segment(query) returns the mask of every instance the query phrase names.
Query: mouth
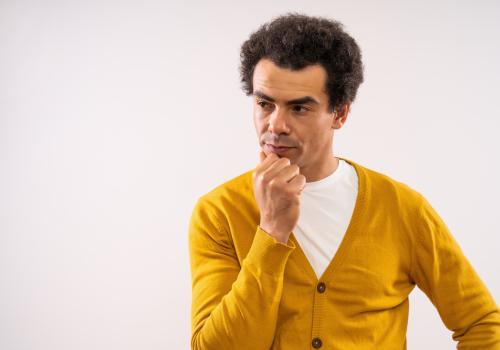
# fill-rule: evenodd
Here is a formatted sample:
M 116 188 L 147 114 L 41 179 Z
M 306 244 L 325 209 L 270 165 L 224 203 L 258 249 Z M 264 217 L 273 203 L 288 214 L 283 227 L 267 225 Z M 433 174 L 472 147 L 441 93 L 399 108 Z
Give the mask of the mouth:
M 263 148 L 268 151 L 265 153 L 270 153 L 270 152 L 278 154 L 283 154 L 295 148 L 296 147 L 277 146 L 270 144 L 265 144 Z

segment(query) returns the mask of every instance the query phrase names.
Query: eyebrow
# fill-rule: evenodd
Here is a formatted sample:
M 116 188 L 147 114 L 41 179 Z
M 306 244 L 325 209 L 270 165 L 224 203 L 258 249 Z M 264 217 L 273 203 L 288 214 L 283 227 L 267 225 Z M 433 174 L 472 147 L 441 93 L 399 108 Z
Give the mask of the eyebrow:
M 317 100 L 310 96 L 306 96 L 287 101 L 286 104 L 287 105 L 305 104 L 309 103 L 316 104 L 321 104 Z M 276 100 L 269 96 L 258 90 L 257 90 L 252 94 L 263 99 L 267 100 L 271 102 L 276 102 L 274 101 Z

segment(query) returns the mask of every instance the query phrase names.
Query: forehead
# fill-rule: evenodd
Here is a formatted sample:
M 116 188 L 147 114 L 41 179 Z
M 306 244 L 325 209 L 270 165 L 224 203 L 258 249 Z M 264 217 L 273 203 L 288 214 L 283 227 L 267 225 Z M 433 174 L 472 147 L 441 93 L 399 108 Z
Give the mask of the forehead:
M 279 67 L 270 60 L 265 58 L 259 61 L 254 69 L 253 80 L 253 90 L 259 90 L 269 95 L 278 101 L 282 100 L 286 100 L 307 95 L 311 96 L 322 102 L 326 99 L 326 95 L 324 90 L 327 76 L 326 70 L 320 64 L 310 65 L 297 71 Z

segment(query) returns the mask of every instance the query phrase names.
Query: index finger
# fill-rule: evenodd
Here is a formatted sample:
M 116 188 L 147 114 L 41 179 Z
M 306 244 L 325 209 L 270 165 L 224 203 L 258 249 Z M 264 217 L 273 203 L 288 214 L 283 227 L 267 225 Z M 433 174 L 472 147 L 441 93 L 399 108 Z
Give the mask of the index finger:
M 267 154 L 263 151 L 261 149 L 259 154 L 260 160 L 260 164 L 255 168 L 259 170 L 262 168 L 266 168 L 269 164 L 271 164 L 276 160 L 280 158 L 274 153 L 270 153 L 266 155 Z
M 265 151 L 264 153 L 261 149 L 259 154 L 260 158 L 260 162 L 262 163 L 266 158 L 266 156 Z

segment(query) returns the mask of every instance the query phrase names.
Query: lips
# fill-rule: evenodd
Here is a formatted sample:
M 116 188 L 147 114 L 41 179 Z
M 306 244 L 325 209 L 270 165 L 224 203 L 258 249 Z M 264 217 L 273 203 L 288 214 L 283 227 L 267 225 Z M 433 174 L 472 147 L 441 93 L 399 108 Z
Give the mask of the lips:
M 272 144 L 266 144 L 272 146 L 276 148 L 291 148 L 288 146 L 280 145 Z
M 270 144 L 265 144 L 264 146 L 268 151 L 268 153 L 271 152 L 278 154 L 286 153 L 288 151 L 294 148 L 294 147 L 281 146 Z

